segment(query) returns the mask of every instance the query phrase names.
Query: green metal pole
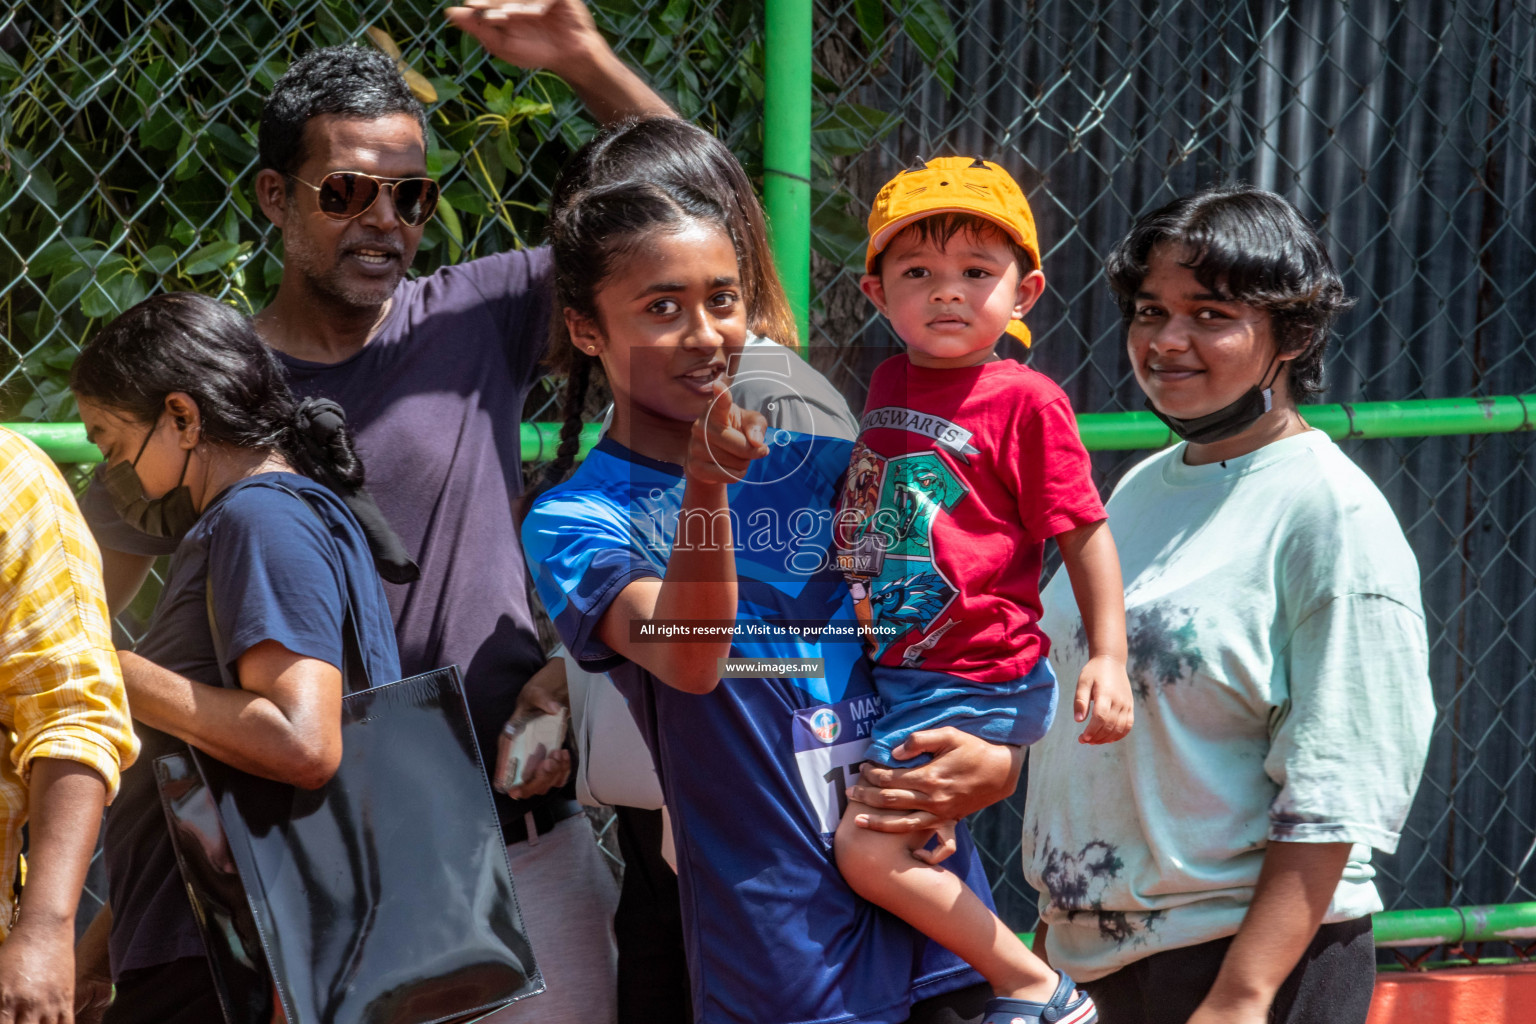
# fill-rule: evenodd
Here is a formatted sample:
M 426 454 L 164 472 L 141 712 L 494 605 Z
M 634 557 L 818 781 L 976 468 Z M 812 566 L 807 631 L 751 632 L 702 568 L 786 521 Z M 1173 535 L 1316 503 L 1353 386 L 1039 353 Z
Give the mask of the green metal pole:
M 809 342 L 811 117 L 812 38 L 814 0 L 765 0 L 764 199 L 776 265 L 797 322 L 801 352 Z
M 1525 945 L 1536 939 L 1536 902 L 1513 904 L 1393 911 L 1373 915 L 1373 929 L 1377 946 L 1423 946 L 1505 941 Z
M 1536 394 L 1527 395 L 1310 406 L 1301 409 L 1306 421 L 1337 439 L 1371 439 L 1466 435 L 1536 431 Z M 1168 428 L 1148 412 L 1080 414 L 1077 421 L 1085 446 L 1091 450 L 1133 450 L 1165 447 L 1174 440 Z M 0 425 L 31 439 L 58 463 L 95 463 L 101 458 L 95 447 L 87 442 L 80 423 L 13 423 Z M 559 422 L 522 423 L 522 458 L 530 463 L 549 460 L 558 446 Z M 583 428 L 581 457 L 596 443 L 598 426 L 590 423 Z

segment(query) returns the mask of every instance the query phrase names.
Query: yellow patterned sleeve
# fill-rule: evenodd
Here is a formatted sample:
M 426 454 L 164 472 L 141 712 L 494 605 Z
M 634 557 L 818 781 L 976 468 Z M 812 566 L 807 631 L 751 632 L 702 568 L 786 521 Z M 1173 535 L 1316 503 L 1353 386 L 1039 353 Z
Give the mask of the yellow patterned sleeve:
M 109 801 L 116 793 L 120 770 L 132 763 L 138 751 L 111 634 L 102 581 L 99 552 L 65 482 L 51 462 L 28 441 L 0 429 L 0 725 L 7 730 L 5 760 L 0 767 L 0 789 L 25 784 L 33 759 L 47 757 L 77 761 L 95 769 L 107 784 Z

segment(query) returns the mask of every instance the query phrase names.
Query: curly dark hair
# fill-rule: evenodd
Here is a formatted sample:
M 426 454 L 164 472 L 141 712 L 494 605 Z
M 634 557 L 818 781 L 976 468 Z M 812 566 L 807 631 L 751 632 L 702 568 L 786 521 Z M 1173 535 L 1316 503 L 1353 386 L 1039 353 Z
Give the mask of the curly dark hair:
M 313 50 L 296 59 L 276 81 L 262 111 L 258 131 L 258 143 L 261 166 L 286 174 L 292 174 L 306 159 L 304 128 L 311 119 L 327 114 L 362 119 L 374 119 L 402 113 L 413 117 L 426 137 L 426 115 L 391 58 L 381 52 L 356 45 L 338 45 Z
M 1353 305 L 1318 235 L 1290 202 L 1274 193 L 1244 184 L 1214 187 L 1182 197 L 1141 218 L 1106 259 L 1106 273 L 1126 323 L 1134 316 L 1135 297 L 1148 272 L 1148 260 L 1153 248 L 1167 244 L 1182 253 L 1180 264 L 1191 269 L 1199 282 L 1213 293 L 1266 310 L 1279 351 L 1302 350 L 1289 364 L 1290 393 L 1298 401 L 1321 393 L 1323 386 L 1323 357 L 1333 321 Z

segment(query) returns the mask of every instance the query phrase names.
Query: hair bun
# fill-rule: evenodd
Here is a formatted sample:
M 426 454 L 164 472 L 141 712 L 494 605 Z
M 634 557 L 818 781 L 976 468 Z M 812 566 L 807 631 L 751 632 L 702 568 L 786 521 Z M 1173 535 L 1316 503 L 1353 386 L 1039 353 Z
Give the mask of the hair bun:
M 315 442 L 321 448 L 327 448 L 346 423 L 346 414 L 338 403 L 328 398 L 320 397 L 309 397 L 299 403 L 294 415 L 294 422 L 300 434 Z

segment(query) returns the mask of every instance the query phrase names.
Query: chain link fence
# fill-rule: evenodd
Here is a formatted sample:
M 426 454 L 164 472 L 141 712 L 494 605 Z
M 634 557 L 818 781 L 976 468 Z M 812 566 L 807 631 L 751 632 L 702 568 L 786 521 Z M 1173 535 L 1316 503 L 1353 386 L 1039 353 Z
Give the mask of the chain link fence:
M 78 419 L 66 386 L 69 367 L 85 338 L 119 312 L 159 290 L 196 290 L 224 298 L 248 313 L 263 307 L 274 293 L 281 273 L 281 239 L 255 205 L 256 126 L 264 96 L 293 57 L 314 47 L 352 41 L 399 52 L 400 66 L 430 114 L 429 171 L 444 184 L 440 214 L 426 229 L 415 272 L 539 241 L 550 187 L 561 164 L 596 127 L 564 82 L 549 74 L 523 72 L 489 58 L 476 42 L 445 22 L 442 5 L 432 0 L 242 0 L 21 0 L 0 17 L 0 331 L 0 421 Z M 683 115 L 713 130 L 744 154 L 761 153 L 762 15 L 757 5 L 666 0 L 604 0 L 591 8 L 614 47 Z M 117 625 L 127 641 L 142 628 L 152 610 L 164 564 Z M 557 389 L 549 381 L 529 398 L 525 419 L 556 419 Z M 105 880 L 97 857 L 78 919 L 83 929 L 105 897 Z M 619 861 L 610 814 L 594 815 L 610 858 Z
M 1028 319 L 1037 341 L 1029 361 L 1066 387 L 1079 412 L 1140 408 L 1117 313 L 1101 274 L 1103 257 L 1140 214 L 1208 183 L 1246 181 L 1283 193 L 1317 224 L 1358 305 L 1343 321 L 1328 363 L 1328 402 L 1525 393 L 1536 383 L 1536 353 L 1526 339 L 1536 310 L 1536 181 L 1536 15 L 1529 4 L 1396 2 L 1125 5 L 1087 0 L 876 6 L 860 0 L 819 0 L 815 47 L 818 136 L 842 132 L 850 109 L 878 132 L 873 144 L 853 153 L 818 151 L 814 179 L 813 359 L 857 403 L 871 367 L 896 349 L 857 287 L 863 252 L 862 218 L 881 183 L 922 156 L 976 154 L 1002 163 L 1024 184 L 1039 223 L 1048 290 Z M 1398 854 L 1377 860 L 1387 906 L 1402 908 L 1536 899 L 1536 443 L 1525 435 L 1348 442 L 1343 446 L 1384 490 L 1408 534 L 1422 571 L 1438 717 L 1429 764 Z M 1004 917 L 1022 929 L 1036 916 L 1018 865 L 1019 799 L 982 813 L 977 822 Z M 1094 460 L 1106 490 L 1141 454 L 1101 453 Z
M 427 227 L 415 271 L 540 241 L 548 190 L 568 153 L 595 129 L 569 88 L 554 75 L 518 71 L 488 57 L 473 39 L 448 25 L 436 0 L 311 0 L 294 4 L 268 0 L 21 0 L 0 17 L 0 82 L 7 99 L 0 116 L 0 357 L 0 419 L 75 419 L 65 382 L 73 355 L 95 326 L 159 290 L 192 289 L 223 297 L 250 313 L 266 305 L 281 275 L 281 241 L 255 204 L 256 124 L 266 91 L 294 56 L 317 46 L 353 41 L 399 52 L 401 66 L 430 112 L 429 169 L 444 184 L 441 214 Z M 761 11 L 753 4 L 610 0 L 592 7 L 614 46 L 684 115 L 711 128 L 743 152 L 760 152 Z
M 1523 327 L 1533 320 L 1536 15 L 1529 4 L 1490 0 L 1438 6 L 1425 0 L 1348 4 L 1119 4 L 1086 0 L 818 0 L 816 11 L 812 359 L 860 407 L 864 379 L 894 343 L 858 291 L 867 205 L 883 180 L 920 157 L 956 153 L 997 159 L 1024 183 L 1039 221 L 1049 291 L 1029 319 L 1037 342 L 1028 359 L 1066 387 L 1080 412 L 1138 408 L 1116 311 L 1099 274 L 1103 256 L 1140 213 L 1208 182 L 1245 180 L 1282 192 L 1318 224 L 1359 305 L 1346 317 L 1329 361 L 1329 402 L 1531 392 L 1536 360 Z M 64 381 L 77 346 L 104 320 L 156 290 L 196 288 L 255 311 L 271 297 L 281 265 L 281 242 L 254 205 L 255 121 L 268 86 L 296 53 L 335 41 L 396 42 L 431 113 L 431 171 L 445 183 L 444 213 L 427 231 L 417 271 L 537 240 L 554 171 L 594 125 L 561 81 L 500 66 L 444 22 L 439 5 L 422 0 L 21 0 L 0 17 L 0 419 L 75 419 Z M 1439 718 L 1427 774 L 1398 855 L 1378 860 L 1389 907 L 1536 900 L 1536 444 L 1524 435 L 1345 443 L 1383 489 L 1407 530 L 1423 572 Z M 761 159 L 762 8 L 718 0 L 600 0 L 593 9 L 615 48 L 687 116 L 722 134 L 755 174 Z M 976 823 L 1004 916 L 1018 928 L 1032 926 L 1035 902 L 1019 875 L 1017 800 L 982 813 Z M 1095 464 L 1107 488 L 1139 455 L 1101 452 Z M 525 418 L 555 419 L 553 388 L 533 394 Z M 124 620 L 131 630 L 149 614 L 146 594 Z

